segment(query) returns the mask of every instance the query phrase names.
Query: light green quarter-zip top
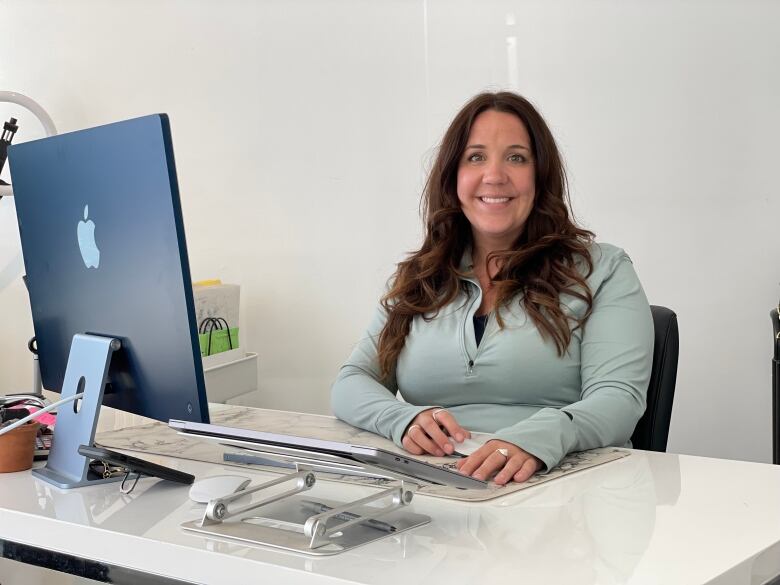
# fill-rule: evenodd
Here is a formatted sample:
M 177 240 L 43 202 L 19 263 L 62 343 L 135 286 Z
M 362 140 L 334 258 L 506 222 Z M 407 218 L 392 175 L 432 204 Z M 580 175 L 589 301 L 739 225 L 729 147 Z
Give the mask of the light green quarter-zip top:
M 348 423 L 392 439 L 398 446 L 408 425 L 419 412 L 434 407 L 444 407 L 455 416 L 461 426 L 469 430 L 492 433 L 538 457 L 549 471 L 569 452 L 612 445 L 626 446 L 644 409 L 653 355 L 653 325 L 649 304 L 629 257 L 622 249 L 608 244 L 593 244 L 590 249 L 594 269 L 586 280 L 594 297 L 592 313 L 583 328 L 574 331 L 567 351 L 560 357 L 552 340 L 543 338 L 516 298 L 508 307 L 499 309 L 505 326 L 501 329 L 494 314 L 490 314 L 481 343 L 477 347 L 472 320 L 483 298 L 476 276 L 466 278 L 462 293 L 432 318 L 415 317 L 392 376 L 382 381 L 377 356 L 379 336 L 387 317 L 380 305 L 366 333 L 340 371 L 332 389 L 332 407 L 335 415 Z M 583 301 L 563 295 L 560 300 L 565 311 L 580 318 L 587 308 Z M 460 268 L 469 270 L 472 258 L 465 253 Z M 396 399 L 399 391 L 404 401 Z

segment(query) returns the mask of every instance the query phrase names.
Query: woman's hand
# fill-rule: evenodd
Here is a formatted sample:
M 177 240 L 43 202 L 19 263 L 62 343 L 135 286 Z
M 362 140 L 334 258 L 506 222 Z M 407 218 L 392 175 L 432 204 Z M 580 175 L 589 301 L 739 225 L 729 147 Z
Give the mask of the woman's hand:
M 494 439 L 489 441 L 466 458 L 459 460 L 456 465 L 460 472 L 478 479 L 485 480 L 496 474 L 494 480 L 497 485 L 504 485 L 512 480 L 518 483 L 526 481 L 543 466 L 539 459 L 513 444 L 508 442 Z
M 441 457 L 453 453 L 455 449 L 452 443 L 452 438 L 459 443 L 471 436 L 470 432 L 462 428 L 457 422 L 453 415 L 443 408 L 434 408 L 420 412 L 412 421 L 408 427 L 402 439 L 402 445 L 409 452 L 416 455 L 429 454 Z

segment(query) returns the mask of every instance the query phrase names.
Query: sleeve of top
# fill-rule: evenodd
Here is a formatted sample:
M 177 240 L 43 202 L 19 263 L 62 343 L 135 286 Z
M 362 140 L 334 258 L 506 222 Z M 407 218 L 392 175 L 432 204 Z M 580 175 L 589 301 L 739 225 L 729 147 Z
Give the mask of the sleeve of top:
M 398 390 L 394 371 L 386 381 L 381 379 L 378 358 L 378 339 L 386 321 L 386 313 L 380 304 L 364 337 L 358 342 L 348 360 L 341 368 L 331 390 L 331 405 L 333 413 L 340 419 L 355 426 L 383 436 L 392 440 L 399 446 L 406 428 L 419 413 L 436 405 L 424 406 L 412 405 L 395 398 Z
M 584 327 L 581 343 L 581 399 L 563 408 L 544 408 L 525 420 L 496 432 L 497 437 L 517 445 L 540 459 L 550 471 L 567 453 L 612 445 L 621 446 L 627 443 L 646 406 L 646 394 L 651 371 L 654 337 L 654 328 L 648 302 L 629 257 L 623 252 L 613 263 L 612 270 L 595 292 L 592 313 Z

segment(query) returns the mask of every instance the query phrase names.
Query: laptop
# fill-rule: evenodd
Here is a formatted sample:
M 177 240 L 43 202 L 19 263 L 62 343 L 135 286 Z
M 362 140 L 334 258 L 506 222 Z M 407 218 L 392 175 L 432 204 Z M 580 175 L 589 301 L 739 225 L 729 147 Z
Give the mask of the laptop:
M 335 470 L 342 469 L 348 474 L 352 471 L 364 470 L 363 465 L 380 470 L 379 477 L 416 480 L 463 489 L 487 489 L 488 482 L 464 475 L 459 472 L 401 454 L 374 447 L 244 429 L 171 419 L 168 426 L 185 435 L 212 440 L 220 443 L 254 450 L 307 464 L 327 464 Z

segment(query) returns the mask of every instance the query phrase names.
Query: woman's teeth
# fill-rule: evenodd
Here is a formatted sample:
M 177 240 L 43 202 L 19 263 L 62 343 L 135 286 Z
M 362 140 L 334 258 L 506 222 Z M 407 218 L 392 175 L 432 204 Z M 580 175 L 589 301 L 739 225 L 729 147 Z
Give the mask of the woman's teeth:
M 511 199 L 508 197 L 480 197 L 479 199 L 483 202 L 488 204 L 503 203 L 507 202 Z

